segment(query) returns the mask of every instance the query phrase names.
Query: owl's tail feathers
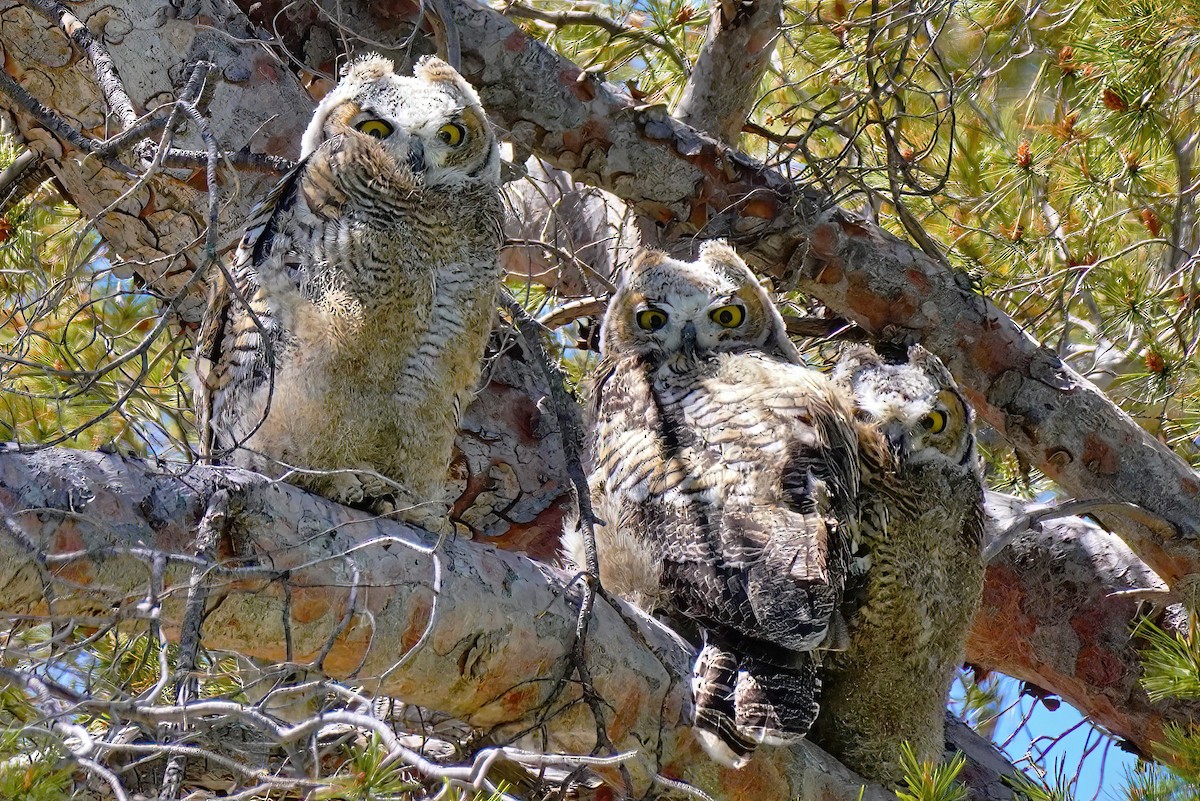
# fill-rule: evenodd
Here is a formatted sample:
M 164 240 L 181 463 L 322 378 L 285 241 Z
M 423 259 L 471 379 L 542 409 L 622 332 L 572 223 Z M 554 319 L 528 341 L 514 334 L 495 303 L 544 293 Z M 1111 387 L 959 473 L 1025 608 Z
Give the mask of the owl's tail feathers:
M 696 737 L 709 755 L 717 761 L 731 767 L 740 768 L 748 762 L 750 754 L 759 743 L 778 745 L 798 741 L 807 734 L 817 715 L 820 683 L 816 661 L 807 654 L 790 652 L 783 665 L 743 653 L 738 655 L 708 642 L 701 650 L 696 663 L 693 679 Z
M 704 749 L 714 760 L 731 767 L 740 768 L 748 762 L 750 753 L 757 744 L 755 740 L 743 735 L 736 724 L 735 694 L 738 678 L 738 664 L 735 655 L 710 643 L 703 646 L 698 656 L 693 673 L 693 688 L 695 712 L 694 721 L 696 737 Z
M 818 700 L 820 685 L 816 661 L 808 653 L 789 653 L 786 665 L 744 654 L 739 656 L 739 668 L 734 694 L 737 727 L 740 732 L 758 742 L 779 745 L 797 741 L 807 734 L 819 712 Z

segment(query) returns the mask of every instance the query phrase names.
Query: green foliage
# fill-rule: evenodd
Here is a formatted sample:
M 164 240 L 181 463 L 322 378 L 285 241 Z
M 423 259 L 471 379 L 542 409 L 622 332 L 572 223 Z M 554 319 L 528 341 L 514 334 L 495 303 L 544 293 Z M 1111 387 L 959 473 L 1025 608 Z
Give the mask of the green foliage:
M 1133 633 L 1145 642 L 1142 649 L 1143 671 L 1141 682 L 1151 699 L 1157 701 L 1175 698 L 1193 700 L 1200 696 L 1200 624 L 1195 612 L 1188 615 L 1186 630 L 1181 632 L 1168 632 L 1148 619 L 1141 621 Z M 1143 765 L 1128 777 L 1126 793 L 1130 801 L 1195 801 L 1200 798 L 1200 728 L 1194 722 L 1184 725 L 1172 722 L 1164 726 L 1164 740 L 1156 745 L 1153 756 L 1162 764 Z
M 368 741 L 349 745 L 349 758 L 336 775 L 331 778 L 329 786 L 316 791 L 313 797 L 321 801 L 409 801 L 416 798 L 415 793 L 420 793 L 421 785 L 415 780 L 413 770 L 390 756 L 378 734 L 373 734 Z
M 962 753 L 957 753 L 946 763 L 918 760 L 909 743 L 904 743 L 902 747 L 902 764 L 907 791 L 899 790 L 896 794 L 900 801 L 965 801 L 969 797 L 966 788 L 955 780 L 967 762 Z
M 348 758 L 326 786 L 315 791 L 312 796 L 314 801 L 421 801 L 430 796 L 413 770 L 391 754 L 378 734 L 372 734 L 370 738 L 347 745 Z M 496 793 L 465 793 L 455 788 L 445 787 L 448 801 L 501 801 L 506 787 L 501 783 Z
M 1130 801 L 1200 801 L 1200 784 L 1186 780 L 1171 771 L 1158 766 L 1145 766 L 1141 769 L 1130 773 L 1124 795 Z
M 1050 781 L 1045 776 L 1035 779 L 1024 773 L 1005 777 L 1005 781 L 1013 790 L 1017 797 L 1030 801 L 1074 801 L 1075 795 L 1072 789 L 1074 779 L 1068 776 L 1065 769 L 1065 763 L 1059 762 Z
M 184 337 L 162 321 L 158 300 L 133 288 L 132 281 L 115 277 L 104 244 L 78 214 L 44 187 L 0 217 L 0 375 L 0 438 L 31 444 L 62 444 L 89 449 L 111 442 L 137 454 L 184 452 L 188 427 L 183 378 L 178 369 Z M 16 156 L 13 142 L 0 137 L 0 170 Z
M 73 782 L 73 766 L 64 760 L 63 746 L 54 735 L 45 728 L 41 715 L 24 692 L 13 684 L 0 685 L 0 798 L 13 801 L 58 801 L 69 796 L 68 790 Z
M 957 687 L 961 689 L 961 695 L 955 708 L 958 715 L 983 737 L 991 739 L 1002 712 L 1003 699 L 999 675 L 992 674 L 978 682 L 969 670 L 959 670 L 957 677 Z M 952 689 L 952 699 L 957 695 Z
M 691 0 L 663 0 L 581 3 L 564 0 L 539 0 L 519 5 L 541 13 L 541 18 L 518 19 L 527 32 L 549 44 L 582 68 L 600 73 L 606 80 L 629 84 L 643 101 L 672 103 L 677 100 L 685 84 L 688 64 L 700 47 L 708 21 L 708 3 Z M 545 16 L 571 12 L 605 18 L 624 28 L 627 32 L 615 33 L 600 24 L 564 24 L 551 21 Z
M 1147 619 L 1139 623 L 1135 630 L 1135 635 L 1144 638 L 1147 644 L 1143 651 L 1143 672 L 1141 683 L 1153 701 L 1175 698 L 1192 699 L 1200 698 L 1200 639 L 1196 635 L 1195 618 L 1192 617 L 1187 634 L 1166 631 Z
M 55 737 L 33 729 L 7 729 L 0 733 L 0 797 L 10 801 L 60 801 L 71 796 L 70 789 L 73 783 L 73 765 L 63 759 L 62 748 Z

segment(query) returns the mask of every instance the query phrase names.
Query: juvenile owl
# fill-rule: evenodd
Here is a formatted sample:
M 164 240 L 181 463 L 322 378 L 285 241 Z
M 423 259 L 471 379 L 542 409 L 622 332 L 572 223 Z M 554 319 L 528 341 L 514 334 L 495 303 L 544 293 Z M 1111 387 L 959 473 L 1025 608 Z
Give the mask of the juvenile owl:
M 708 242 L 695 262 L 681 262 L 654 251 L 642 252 L 620 278 L 601 329 L 602 362 L 593 387 L 595 512 L 607 523 L 596 530 L 602 585 L 647 610 L 669 619 L 681 633 L 703 643 L 694 673 L 696 731 L 701 742 L 716 759 L 737 767 L 756 743 L 803 737 L 818 712 L 817 651 L 835 645 L 840 633 L 836 618 L 856 520 L 859 475 L 856 424 L 850 404 L 824 374 L 803 367 L 768 296 L 736 253 L 722 242 Z M 569 531 L 563 546 L 571 563 L 583 564 L 579 534 Z
M 845 609 L 850 631 L 849 647 L 824 661 L 821 711 L 812 738 L 864 777 L 889 785 L 901 782 L 900 742 L 909 741 L 919 759 L 940 759 L 944 748 L 944 711 L 954 672 L 963 659 L 968 628 L 983 592 L 983 494 L 970 410 L 944 365 L 925 349 L 915 345 L 902 363 L 888 363 L 868 347 L 855 347 L 842 357 L 832 378 L 853 395 L 857 414 L 876 428 L 886 444 L 887 458 L 880 464 L 863 463 L 864 514 L 854 572 L 847 584 Z
M 256 208 L 231 270 L 235 285 L 216 284 L 197 348 L 197 406 L 203 453 L 289 481 L 340 502 L 397 512 L 405 519 L 441 531 L 447 529 L 443 487 L 459 416 L 477 382 L 501 273 L 497 260 L 501 237 L 500 159 L 496 138 L 474 91 L 454 69 L 434 57 L 421 60 L 410 78 L 396 75 L 391 61 L 373 55 L 353 62 L 338 85 L 321 101 L 304 135 L 300 162 Z

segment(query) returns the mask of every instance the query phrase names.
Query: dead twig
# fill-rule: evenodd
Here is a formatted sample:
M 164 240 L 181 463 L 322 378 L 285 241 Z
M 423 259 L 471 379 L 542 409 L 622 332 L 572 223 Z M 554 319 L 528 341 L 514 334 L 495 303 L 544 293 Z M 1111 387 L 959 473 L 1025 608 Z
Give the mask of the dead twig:
M 631 27 L 596 13 L 581 11 L 571 11 L 551 12 L 517 3 L 511 3 L 501 10 L 502 15 L 535 20 L 549 24 L 557 28 L 573 25 L 596 27 L 603 29 L 613 38 L 626 38 L 655 47 L 661 51 L 674 62 L 685 76 L 690 72 L 690 65 L 681 53 L 668 40 L 647 31 Z
M 576 497 L 580 527 L 584 543 L 585 561 L 580 602 L 571 660 L 580 682 L 583 698 L 592 712 L 596 726 L 596 749 L 603 748 L 615 756 L 619 753 L 607 734 L 603 701 L 595 691 L 584 653 L 587 633 L 599 583 L 599 568 L 595 540 L 594 525 L 603 522 L 596 518 L 590 502 L 590 490 L 582 464 L 583 447 L 576 402 L 566 392 L 563 374 L 549 358 L 541 343 L 542 329 L 517 301 L 505 292 L 501 303 L 544 373 L 557 416 L 568 472 Z M 634 787 L 626 766 L 621 765 L 620 772 L 626 788 Z
M 578 319 L 597 315 L 603 313 L 607 305 L 607 301 L 601 298 L 589 297 L 569 302 L 558 307 L 536 319 L 537 324 L 548 330 L 560 328 Z
M 132 127 L 139 118 L 120 78 L 112 58 L 104 44 L 96 38 L 83 22 L 78 19 L 70 9 L 55 0 L 25 0 L 23 4 L 56 24 L 78 48 L 84 52 L 92 64 L 98 86 L 104 95 L 109 107 L 119 119 L 123 130 Z

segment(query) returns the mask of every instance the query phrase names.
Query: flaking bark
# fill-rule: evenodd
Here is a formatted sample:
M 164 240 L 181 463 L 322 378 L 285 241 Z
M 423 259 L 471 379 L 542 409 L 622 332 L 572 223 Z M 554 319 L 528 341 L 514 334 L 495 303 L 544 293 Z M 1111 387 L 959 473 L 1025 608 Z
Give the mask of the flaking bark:
M 379 520 L 243 471 L 195 466 L 176 476 L 112 455 L 57 449 L 28 454 L 0 452 L 0 613 L 47 613 L 44 574 L 52 587 L 54 616 L 132 615 L 145 599 L 151 553 L 187 555 L 214 494 L 222 490 L 238 510 L 218 546 L 203 644 L 266 660 L 305 662 L 327 649 L 322 666 L 329 675 L 459 717 L 502 738 L 525 728 L 542 710 L 571 649 L 577 594 L 568 575 L 522 556 L 464 540 L 446 542 L 435 563 L 426 550 L 435 538 L 403 525 Z M 1139 589 L 1142 599 L 1157 597 L 1164 587 L 1114 537 L 1076 518 L 1022 533 L 989 571 L 983 606 L 974 623 L 970 660 L 982 667 L 1004 671 L 1061 694 L 1143 751 L 1160 738 L 1164 721 L 1186 719 L 1200 712 L 1190 701 L 1150 702 L 1136 685 L 1139 642 L 1129 637 L 1140 597 L 1111 593 Z M 714 765 L 694 742 L 688 725 L 692 649 L 624 603 L 600 598 L 589 634 L 587 656 L 599 694 L 613 704 L 607 732 L 620 750 L 641 749 L 639 781 L 652 783 L 654 773 L 691 782 L 722 800 L 760 782 L 766 797 L 789 797 L 826 787 L 834 798 L 858 798 L 854 777 L 807 743 L 792 749 L 763 748 L 746 770 L 730 771 Z M 586 754 L 594 746 L 595 726 L 573 683 L 549 705 L 547 749 Z M 972 756 L 967 775 L 977 799 L 1008 798 L 999 778 L 1013 769 L 965 726 L 950 726 L 949 745 Z M 174 635 L 181 620 L 190 564 L 180 559 L 166 577 L 163 623 Z
M 658 108 L 641 108 L 528 37 L 501 16 L 482 6 L 460 2 L 453 7 L 467 75 L 480 87 L 490 112 L 516 143 L 589 184 L 611 190 L 660 222 L 664 237 L 729 236 L 755 265 L 787 286 L 798 286 L 877 334 L 919 339 L 943 358 L 970 393 L 983 418 L 998 428 L 1030 463 L 1039 465 L 1076 497 L 1133 501 L 1153 513 L 1142 521 L 1112 518 L 1135 551 L 1176 588 L 1198 571 L 1195 535 L 1200 517 L 1200 481 L 1192 470 L 970 288 L 968 280 L 863 220 L 826 206 L 825 199 L 696 133 Z M 101 30 L 140 113 L 169 96 L 186 77 L 189 60 L 201 54 L 218 62 L 222 77 L 207 110 L 223 146 L 292 155 L 311 104 L 296 77 L 257 44 L 209 34 L 198 23 L 254 35 L 233 5 L 217 3 L 221 18 L 215 21 L 186 10 L 168 17 L 157 3 L 128 0 L 118 6 L 84 2 L 71 6 L 89 25 Z M 990 625 L 975 624 L 971 660 L 1041 683 L 1094 714 L 1097 721 L 1145 748 L 1161 733 L 1161 721 L 1189 712 L 1146 705 L 1131 691 L 1108 692 L 1136 677 L 1136 649 L 1112 656 L 1119 669 L 1094 671 L 1079 666 L 1110 664 L 1104 655 L 1129 622 L 1130 605 L 1107 606 L 1102 630 L 1085 632 L 1071 624 L 1076 639 L 1038 635 L 1046 624 L 1061 626 L 1063 618 L 1028 612 L 1036 597 L 1049 595 L 1084 604 L 1070 586 L 1143 569 L 1131 555 L 1113 549 L 1108 563 L 1086 548 L 1078 552 L 1079 573 L 1054 572 L 1026 581 L 1027 566 L 1070 545 L 1048 528 L 1041 545 L 1013 549 L 1018 586 Z M 168 295 L 199 261 L 190 245 L 202 237 L 205 198 L 192 187 L 203 172 L 165 174 L 97 220 L 102 234 L 158 290 Z M 18 3 L 0 3 L 0 45 L 14 77 L 82 130 L 100 136 L 104 125 L 94 81 L 62 34 Z M 76 154 L 0 95 L 27 144 L 49 165 L 76 205 L 95 216 L 127 186 L 126 179 Z M 462 477 L 468 494 L 522 481 L 531 462 L 518 437 L 500 436 L 513 452 L 492 458 L 490 431 L 479 431 L 474 458 L 487 469 Z M 248 204 L 275 179 L 241 172 L 236 194 L 231 173 L 221 242 L 231 245 Z M 521 424 L 538 435 L 538 396 L 509 385 L 490 412 L 499 432 L 516 431 L 512 404 L 523 410 Z M 407 20 L 388 17 L 377 7 L 347 3 L 355 20 L 370 22 L 375 36 L 399 40 L 408 35 Z M 299 12 L 278 21 L 283 37 L 296 25 L 313 41 L 323 21 Z M 551 517 L 523 547 L 552 530 L 562 507 L 548 503 Z M 1005 620 L 1019 623 L 1017 637 L 995 633 Z M 547 487 L 563 475 L 547 468 Z M 1004 560 L 989 575 L 1003 575 Z
M 329 675 L 463 719 L 502 740 L 543 720 L 549 741 L 532 743 L 547 751 L 587 754 L 595 743 L 595 727 L 574 683 L 552 698 L 558 674 L 567 668 L 576 620 L 577 594 L 569 576 L 523 557 L 468 541 L 451 540 L 430 554 L 435 537 L 401 524 L 383 521 L 240 470 L 194 466 L 181 476 L 163 475 L 141 462 L 89 452 L 50 449 L 33 454 L 0 453 L 0 502 L 5 514 L 0 539 L 0 608 L 6 613 L 48 614 L 44 581 L 54 586 L 53 617 L 119 614 L 137 620 L 147 593 L 148 567 L 154 554 L 186 556 L 212 496 L 220 490 L 236 502 L 239 513 L 228 520 L 210 572 L 211 595 L 203 630 L 204 645 L 266 660 L 306 662 L 326 649 L 322 666 Z M 858 779 L 807 742 L 790 749 L 763 748 L 742 771 L 721 768 L 704 754 L 685 723 L 690 708 L 691 649 L 658 624 L 623 603 L 597 599 L 586 650 L 597 692 L 612 705 L 606 732 L 621 752 L 638 751 L 628 764 L 639 796 L 654 785 L 656 774 L 696 785 L 718 801 L 750 797 L 773 798 L 888 799 L 886 792 L 874 787 L 861 796 Z M 170 637 L 177 636 L 190 569 L 181 558 L 165 574 L 161 620 Z M 290 629 L 292 652 L 287 654 L 285 631 Z
M 780 30 L 783 3 L 779 0 L 711 0 L 708 32 L 703 46 L 689 76 L 682 95 L 672 113 L 675 118 L 730 145 L 736 145 L 745 123 L 759 96 L 759 86 L 768 68 Z

